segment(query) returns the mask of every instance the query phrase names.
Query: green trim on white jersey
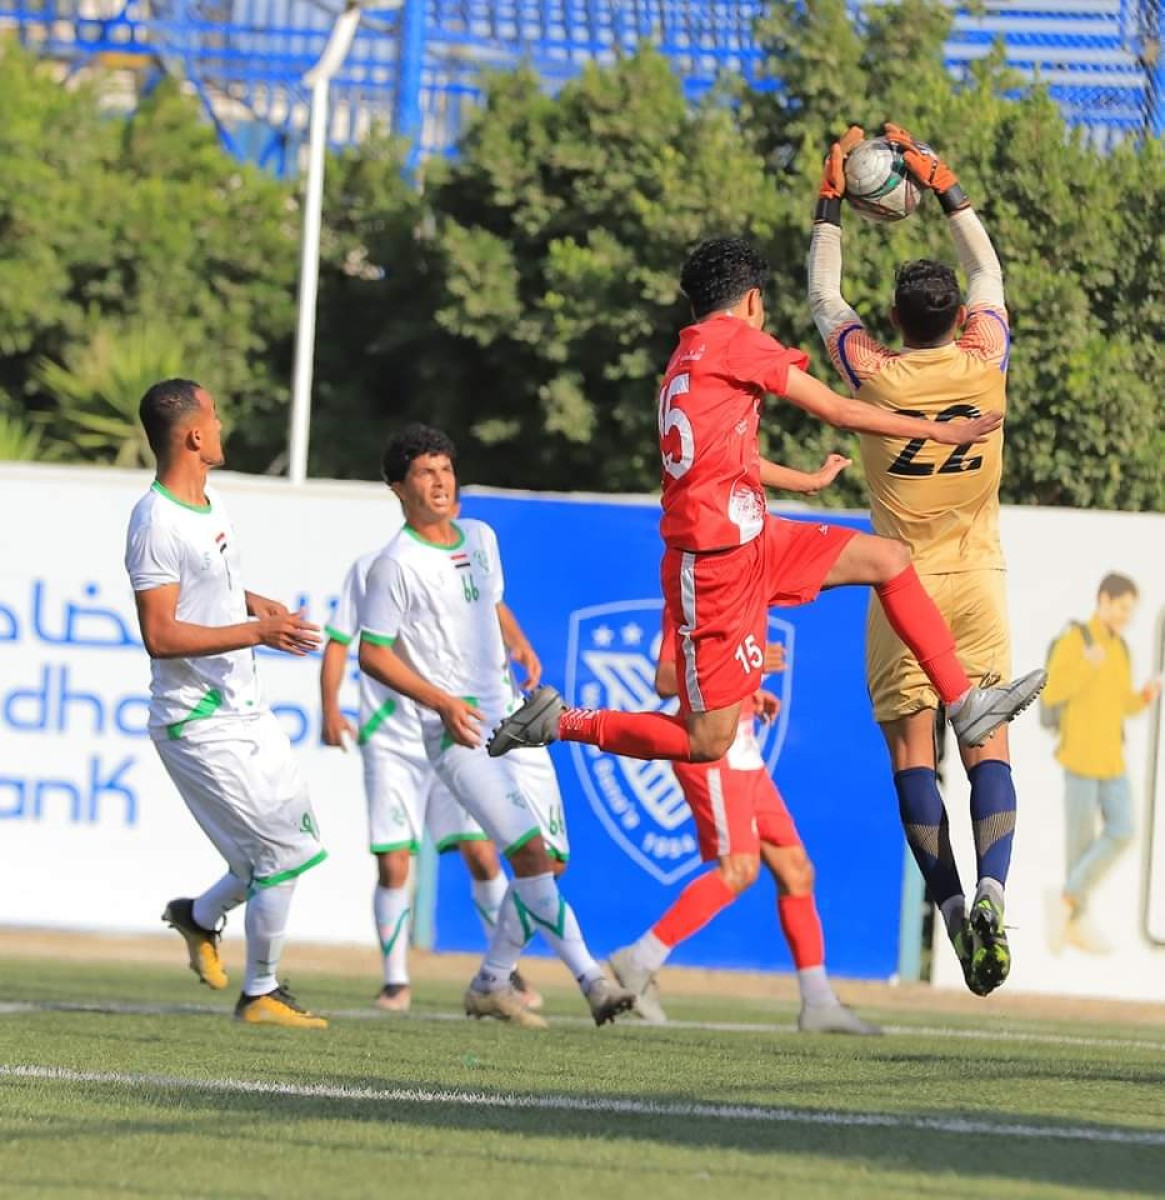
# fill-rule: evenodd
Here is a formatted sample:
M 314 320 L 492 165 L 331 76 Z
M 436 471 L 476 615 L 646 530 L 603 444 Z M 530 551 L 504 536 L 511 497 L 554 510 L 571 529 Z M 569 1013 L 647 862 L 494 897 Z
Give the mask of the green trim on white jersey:
M 205 505 L 199 505 L 191 504 L 180 499 L 162 484 L 159 480 L 155 479 L 151 486 L 153 490 L 172 502 L 187 510 L 207 516 L 213 512 L 213 506 L 209 500 Z
M 465 544 L 465 534 L 461 527 L 455 522 L 451 522 L 453 528 L 457 534 L 456 542 L 448 544 L 431 541 L 423 537 L 411 526 L 407 524 L 403 527 L 403 532 L 420 544 L 427 547 L 444 551 L 451 552 L 459 550 Z
M 168 737 L 171 741 L 180 739 L 190 723 L 210 717 L 224 704 L 224 698 L 222 692 L 217 689 L 210 689 L 202 697 L 186 717 L 179 721 L 170 724 L 166 727 Z

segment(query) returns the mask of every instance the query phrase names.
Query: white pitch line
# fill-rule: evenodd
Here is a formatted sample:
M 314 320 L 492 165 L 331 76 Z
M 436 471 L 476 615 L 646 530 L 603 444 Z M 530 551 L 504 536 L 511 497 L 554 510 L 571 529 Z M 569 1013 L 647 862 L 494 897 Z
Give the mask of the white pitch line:
M 885 1032 L 891 1035 L 937 1037 L 964 1040 L 1087 1048 L 1140 1050 L 1160 1053 L 1165 1052 L 1165 1040 L 1129 1039 L 1048 1033 L 1020 1030 L 990 1030 L 961 1027 L 885 1025 Z M 50 1012 L 107 1015 L 161 1016 L 176 1015 L 225 1015 L 226 1009 L 210 1005 L 189 1003 L 177 1004 L 120 1002 L 113 1001 L 101 1003 L 17 1001 L 0 1003 L 0 1016 Z M 790 1023 L 703 1022 L 688 1020 L 671 1020 L 660 1026 L 629 1020 L 622 1027 L 636 1029 L 651 1035 L 671 1029 L 764 1035 L 797 1033 L 796 1026 Z M 322 1015 L 339 1020 L 391 1022 L 402 1020 L 442 1023 L 464 1023 L 465 1017 L 456 1011 L 418 1011 L 388 1016 L 382 1011 L 370 1006 L 358 1009 L 321 1010 Z M 591 1027 L 592 1021 L 585 1017 L 554 1016 L 551 1024 L 564 1027 Z
M 230 1079 L 199 1079 L 168 1075 L 81 1071 L 64 1068 L 0 1063 L 0 1078 L 27 1079 L 62 1083 L 107 1085 L 134 1090 L 166 1090 L 231 1095 L 255 1095 L 365 1102 L 377 1104 L 443 1105 L 515 1111 L 553 1111 L 600 1115 L 722 1120 L 851 1128 L 878 1128 L 1011 1138 L 1165 1147 L 1165 1131 L 1088 1126 L 1059 1126 L 900 1114 L 797 1109 L 758 1106 L 668 1102 L 611 1097 L 602 1099 L 561 1094 L 529 1095 L 418 1088 L 377 1088 L 319 1084 L 309 1085 Z

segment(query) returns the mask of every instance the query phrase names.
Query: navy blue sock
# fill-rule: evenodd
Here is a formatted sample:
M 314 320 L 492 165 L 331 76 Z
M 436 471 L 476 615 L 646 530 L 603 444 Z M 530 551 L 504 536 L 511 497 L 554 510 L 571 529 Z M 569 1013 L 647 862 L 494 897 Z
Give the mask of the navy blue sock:
M 979 877 L 997 880 L 1001 885 L 1006 882 L 1010 863 L 1016 818 L 1017 801 L 1010 765 L 999 760 L 987 760 L 979 763 L 967 772 L 971 784 L 970 805 Z
M 950 841 L 948 816 L 937 785 L 936 772 L 929 768 L 917 767 L 895 772 L 894 781 L 899 801 L 899 811 L 908 844 L 925 881 L 933 902 L 940 907 L 963 892 Z

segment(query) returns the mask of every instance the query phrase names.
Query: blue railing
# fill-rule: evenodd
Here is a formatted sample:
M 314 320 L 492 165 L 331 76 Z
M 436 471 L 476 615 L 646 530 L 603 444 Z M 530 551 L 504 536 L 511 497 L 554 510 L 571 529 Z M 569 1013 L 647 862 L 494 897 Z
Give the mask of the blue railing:
M 607 61 L 649 39 L 673 61 L 690 95 L 703 94 L 725 71 L 763 86 L 763 55 L 753 39 L 753 23 L 764 7 L 762 0 L 404 0 L 396 7 L 369 10 L 333 89 L 332 143 L 349 144 L 378 122 L 409 137 L 415 158 L 450 152 L 481 95 L 481 69 L 529 62 L 552 88 L 572 76 L 588 61 Z M 145 80 L 161 70 L 180 75 L 198 92 L 230 150 L 283 170 L 306 125 L 307 95 L 301 79 L 323 49 L 338 0 L 0 0 L 0 24 L 14 26 L 24 42 L 78 70 L 97 61 L 140 72 Z M 1165 0 L 989 0 L 976 14 L 958 9 L 947 49 L 948 64 L 956 76 L 1001 39 L 1010 65 L 1048 85 L 1070 122 L 1086 129 L 1098 143 L 1165 128 L 1165 63 L 1158 52 Z

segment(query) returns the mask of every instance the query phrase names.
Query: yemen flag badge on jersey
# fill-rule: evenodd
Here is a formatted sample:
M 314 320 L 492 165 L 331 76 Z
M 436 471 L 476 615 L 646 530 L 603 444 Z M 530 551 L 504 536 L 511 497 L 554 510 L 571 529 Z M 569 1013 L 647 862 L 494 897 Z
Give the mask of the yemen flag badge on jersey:
M 458 569 L 470 569 L 471 565 L 470 559 L 468 554 L 464 552 L 457 552 L 450 555 L 453 565 Z
M 227 574 L 228 586 L 233 589 L 233 580 L 231 576 L 229 562 L 226 556 L 228 547 L 228 541 L 226 531 L 220 531 L 215 538 L 215 543 L 223 559 Z

